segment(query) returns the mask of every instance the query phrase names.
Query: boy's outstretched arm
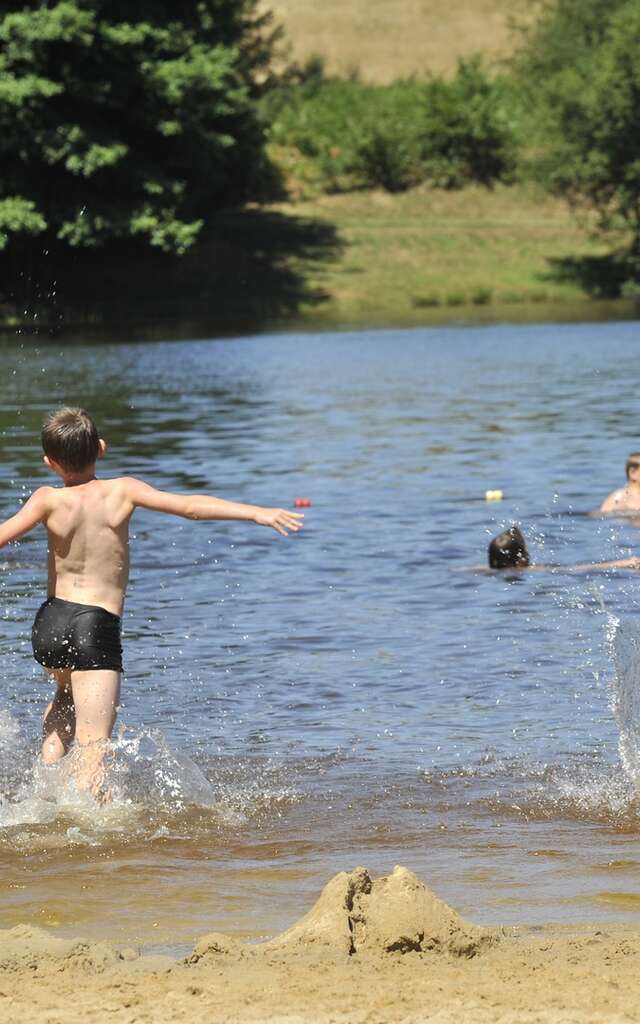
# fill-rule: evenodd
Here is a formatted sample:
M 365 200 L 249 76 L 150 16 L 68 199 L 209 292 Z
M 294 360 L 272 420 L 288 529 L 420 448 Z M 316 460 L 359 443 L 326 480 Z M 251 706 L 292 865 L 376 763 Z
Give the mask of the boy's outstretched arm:
M 302 527 L 303 515 L 280 508 L 270 508 L 239 503 L 205 495 L 181 495 L 158 490 L 143 482 L 134 478 L 127 478 L 128 495 L 134 506 L 175 515 L 194 520 L 237 520 L 254 522 L 259 525 L 271 527 L 283 536 L 287 536 L 289 531 L 298 532 Z
M 640 557 L 629 557 L 631 558 L 613 560 L 572 565 L 566 568 L 570 571 L 604 570 L 613 568 L 640 569 Z
M 37 489 L 29 498 L 18 512 L 0 525 L 0 548 L 13 541 L 17 540 L 45 519 L 50 510 L 49 505 L 49 495 L 52 489 L 45 486 Z

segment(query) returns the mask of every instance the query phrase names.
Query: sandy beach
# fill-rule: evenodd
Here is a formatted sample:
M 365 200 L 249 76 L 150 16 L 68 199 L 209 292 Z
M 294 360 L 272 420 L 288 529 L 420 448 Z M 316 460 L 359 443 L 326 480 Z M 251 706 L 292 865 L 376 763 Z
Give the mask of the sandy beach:
M 364 868 L 337 874 L 324 889 L 315 905 L 291 928 L 267 942 L 251 946 L 216 932 L 203 936 L 185 959 L 140 955 L 137 950 L 63 939 L 36 928 L 21 926 L 0 933 L 0 1010 L 3 1020 L 17 1022 L 120 1021 L 127 1024 L 158 1021 L 257 1022 L 296 1024 L 305 1022 L 443 1022 L 608 1022 L 640 1020 L 640 934 L 622 927 L 559 932 L 539 928 L 535 932 L 480 928 L 462 919 L 413 874 L 399 866 L 390 876 L 373 879 Z

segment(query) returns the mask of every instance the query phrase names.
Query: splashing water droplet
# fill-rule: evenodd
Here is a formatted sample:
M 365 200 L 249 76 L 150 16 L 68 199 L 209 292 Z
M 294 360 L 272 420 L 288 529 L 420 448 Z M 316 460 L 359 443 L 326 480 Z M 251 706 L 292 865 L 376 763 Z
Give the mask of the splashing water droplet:
M 623 622 L 611 616 L 607 631 L 607 638 L 611 649 L 615 670 L 615 677 L 612 684 L 611 706 L 619 729 L 619 751 L 623 768 L 627 776 L 640 793 L 640 637 L 637 632 L 638 628 L 635 624 L 627 621 Z

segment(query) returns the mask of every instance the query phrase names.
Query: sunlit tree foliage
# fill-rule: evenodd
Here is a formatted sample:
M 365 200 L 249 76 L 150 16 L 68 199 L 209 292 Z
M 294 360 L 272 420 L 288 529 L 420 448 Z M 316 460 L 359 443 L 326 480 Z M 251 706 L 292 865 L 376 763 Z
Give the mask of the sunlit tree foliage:
M 36 0 L 30 3 L 0 3 L 0 248 L 5 249 L 4 264 L 29 275 L 37 273 L 40 257 L 70 249 L 94 248 L 114 239 L 140 239 L 162 251 L 180 254 L 189 247 L 218 208 L 241 204 L 259 193 L 264 170 L 263 133 L 255 117 L 252 96 L 256 79 L 269 60 L 270 35 L 252 0 L 137 0 L 133 3 L 122 0 Z
M 621 227 L 630 233 L 630 265 L 640 272 L 640 0 L 557 0 L 544 4 L 541 17 L 527 34 L 526 43 L 516 62 L 519 79 L 528 97 L 532 128 L 531 167 L 551 190 L 596 210 L 603 228 Z

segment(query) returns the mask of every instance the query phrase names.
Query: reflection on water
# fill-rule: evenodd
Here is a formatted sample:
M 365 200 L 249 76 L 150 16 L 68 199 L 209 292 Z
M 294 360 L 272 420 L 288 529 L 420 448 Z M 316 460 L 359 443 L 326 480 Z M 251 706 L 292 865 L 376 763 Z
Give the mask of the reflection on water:
M 480 921 L 612 920 L 637 911 L 640 763 L 637 574 L 479 576 L 454 570 L 482 560 L 489 538 L 514 520 L 520 523 L 535 561 L 564 563 L 621 557 L 637 551 L 637 524 L 586 516 L 621 479 L 627 453 L 640 447 L 634 431 L 637 389 L 629 367 L 636 353 L 636 323 L 319 334 L 175 343 L 68 345 L 27 342 L 2 349 L 7 371 L 0 380 L 0 494 L 4 514 L 46 477 L 37 439 L 42 414 L 57 402 L 81 403 L 92 409 L 110 446 L 103 472 L 137 474 L 161 487 L 210 492 L 260 504 L 291 504 L 299 494 L 311 497 L 304 533 L 286 541 L 244 524 L 197 524 L 136 514 L 131 592 L 124 619 L 126 668 L 121 719 L 126 728 L 113 747 L 114 804 L 102 810 L 79 798 L 63 769 L 48 772 L 35 766 L 40 715 L 49 690 L 30 654 L 30 621 L 42 598 L 44 537 L 34 533 L 0 556 L 4 696 L 0 710 L 0 884 L 4 926 L 23 920 L 155 945 L 188 943 L 198 932 L 215 929 L 259 937 L 291 922 L 333 872 L 360 863 L 385 873 L 397 862 L 410 866 L 467 915 Z M 484 491 L 500 487 L 506 500 L 488 506 Z

